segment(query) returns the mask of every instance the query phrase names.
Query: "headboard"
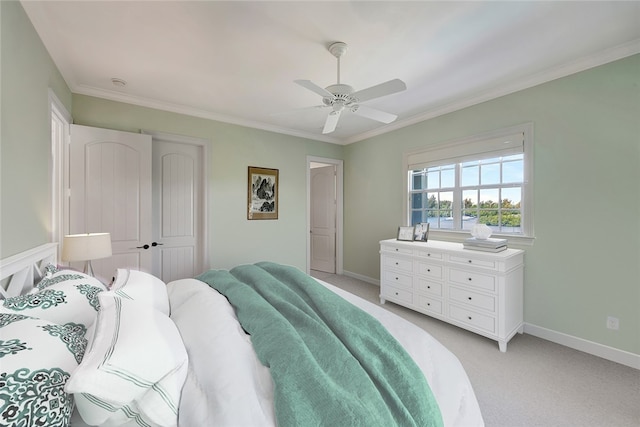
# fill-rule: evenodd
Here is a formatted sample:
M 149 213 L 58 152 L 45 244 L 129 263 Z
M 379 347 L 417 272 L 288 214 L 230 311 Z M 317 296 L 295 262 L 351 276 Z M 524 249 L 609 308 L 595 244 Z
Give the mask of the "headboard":
M 42 279 L 45 267 L 50 263 L 55 265 L 57 262 L 57 243 L 47 243 L 37 247 L 4 259 L 0 261 L 0 299 L 21 295 L 26 293 L 33 288 L 34 284 L 38 282 Z

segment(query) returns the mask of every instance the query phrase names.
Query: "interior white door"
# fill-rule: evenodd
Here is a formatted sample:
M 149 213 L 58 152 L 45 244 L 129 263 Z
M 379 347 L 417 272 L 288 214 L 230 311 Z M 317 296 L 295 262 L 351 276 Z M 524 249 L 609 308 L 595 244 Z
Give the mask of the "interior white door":
M 195 145 L 168 141 L 153 137 L 153 236 L 152 240 L 153 272 L 166 283 L 175 280 L 194 276 L 201 273 L 201 253 L 202 248 L 201 213 L 202 147 Z
M 150 135 L 139 134 L 77 125 L 71 125 L 71 131 L 69 176 L 70 180 L 70 192 L 69 229 L 71 234 L 95 232 L 111 232 L 113 257 L 91 262 L 96 276 L 109 283 L 117 268 L 129 268 L 152 272 L 151 239 L 151 221 L 152 139 Z
M 313 168 L 310 172 L 310 208 L 311 237 L 310 246 L 310 259 L 311 269 L 331 273 L 336 273 L 336 178 L 335 165 Z

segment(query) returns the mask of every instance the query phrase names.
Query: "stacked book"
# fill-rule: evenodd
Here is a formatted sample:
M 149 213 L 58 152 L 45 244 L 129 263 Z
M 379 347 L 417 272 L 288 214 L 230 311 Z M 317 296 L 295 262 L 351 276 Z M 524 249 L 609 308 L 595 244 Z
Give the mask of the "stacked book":
M 507 249 L 507 239 L 490 238 L 482 239 L 473 237 L 465 239 L 463 244 L 464 248 L 474 250 L 489 252 L 499 252 Z

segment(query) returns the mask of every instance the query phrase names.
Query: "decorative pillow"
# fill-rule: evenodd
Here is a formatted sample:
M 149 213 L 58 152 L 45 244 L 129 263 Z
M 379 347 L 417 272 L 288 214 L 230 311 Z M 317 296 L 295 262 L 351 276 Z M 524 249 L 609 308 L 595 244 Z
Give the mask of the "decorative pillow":
M 84 326 L 86 332 L 95 321 L 99 305 L 97 295 L 101 292 L 106 290 L 106 286 L 97 279 L 88 275 L 71 270 L 59 270 L 49 276 L 45 276 L 41 282 L 29 293 L 21 296 L 6 298 L 0 308 L 0 313 L 19 314 L 48 320 L 55 323 L 64 324 L 71 322 L 78 323 Z
M 87 274 L 69 267 L 63 266 L 56 266 L 52 264 L 48 264 L 45 268 L 43 277 L 40 282 L 35 285 L 34 288 L 30 293 L 35 293 L 57 283 L 69 280 L 82 280 L 92 285 L 97 286 L 106 287 L 97 279 Z
M 146 304 L 116 295 L 112 290 L 99 294 L 100 308 L 93 338 L 79 367 L 73 373 L 65 388 L 68 393 L 74 393 L 77 407 L 84 421 L 91 425 L 120 425 L 133 421 L 141 425 L 176 426 L 179 401 L 188 366 L 188 357 L 178 330 L 169 317 Z
M 84 338 L 84 326 L 72 323 L 60 325 L 44 320 L 17 314 L 0 314 L 0 419 L 2 425 L 29 426 L 68 426 L 73 409 L 73 397 L 64 391 L 65 383 L 82 358 L 87 344 Z
M 118 269 L 116 277 L 111 289 L 115 293 L 120 297 L 134 300 L 145 304 L 149 304 L 164 314 L 169 316 L 170 310 L 169 301 L 166 286 L 164 282 L 158 278 L 150 274 L 138 270 L 122 269 Z

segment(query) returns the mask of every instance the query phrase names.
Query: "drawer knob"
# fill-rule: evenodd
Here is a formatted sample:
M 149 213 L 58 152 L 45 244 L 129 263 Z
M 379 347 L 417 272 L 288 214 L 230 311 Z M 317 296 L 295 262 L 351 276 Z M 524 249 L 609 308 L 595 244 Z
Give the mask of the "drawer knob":
M 395 265 L 398 265 L 400 263 L 396 262 L 395 261 Z
M 427 306 L 430 306 L 432 304 L 428 303 L 427 302 Z
M 468 320 L 472 320 L 472 317 L 470 316 L 468 316 Z
M 427 272 L 430 272 L 432 270 L 428 269 L 427 268 Z
M 397 249 L 396 247 L 395 251 L 399 251 L 398 247 Z
M 428 289 L 431 289 L 431 286 L 427 286 Z
M 468 263 L 472 263 L 472 260 L 468 260 Z
M 398 296 L 399 295 L 398 292 L 395 292 L 395 295 Z
M 472 298 L 473 297 L 468 297 L 468 301 L 469 299 L 471 302 Z
M 430 257 L 432 255 L 429 253 L 428 252 L 427 257 Z
M 395 280 L 398 280 L 398 277 L 395 277 Z
M 472 278 L 470 277 L 469 276 L 468 281 L 472 281 Z

